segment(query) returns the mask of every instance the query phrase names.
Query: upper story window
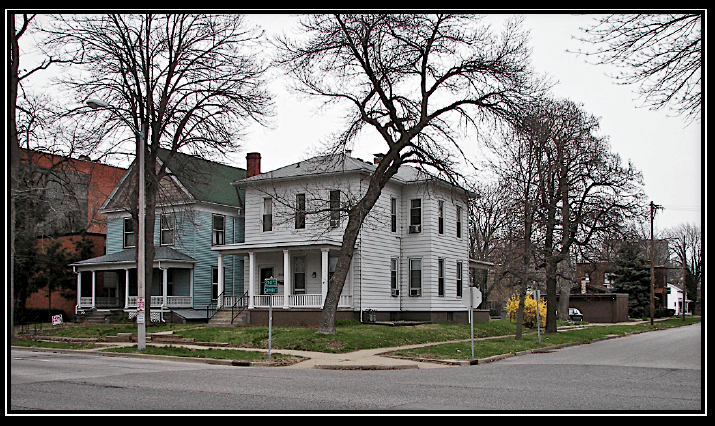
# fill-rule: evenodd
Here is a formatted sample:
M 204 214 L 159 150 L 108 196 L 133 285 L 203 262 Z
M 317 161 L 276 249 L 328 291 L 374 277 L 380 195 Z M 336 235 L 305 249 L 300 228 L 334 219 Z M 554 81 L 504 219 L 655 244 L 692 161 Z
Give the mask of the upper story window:
M 264 198 L 263 201 L 262 229 L 264 233 L 265 232 L 272 231 L 272 198 Z
M 330 227 L 335 228 L 339 226 L 340 222 L 340 190 L 330 190 L 330 199 L 329 203 L 330 211 Z
M 438 204 L 438 233 L 443 235 L 444 231 L 444 201 L 439 199 Z
M 391 278 L 391 296 L 399 296 L 398 275 L 398 264 L 399 266 L 398 258 L 391 258 L 390 268 Z
M 134 227 L 134 223 L 131 217 L 127 217 L 129 218 L 124 218 L 123 233 L 123 247 L 125 248 L 136 247 L 136 235 Z
M 456 222 L 457 238 L 462 238 L 462 210 L 461 206 L 457 206 L 456 215 Z
M 300 194 L 296 194 L 295 219 L 295 229 L 304 229 L 305 227 L 306 209 L 305 196 L 304 192 Z
M 410 207 L 410 224 L 409 233 L 417 233 L 421 232 L 421 199 L 412 199 Z
M 160 214 L 160 245 L 174 245 L 174 240 L 175 218 L 173 214 Z
M 221 215 L 214 214 L 212 220 L 212 245 L 221 245 L 225 244 L 225 216 Z
M 392 199 L 391 197 L 391 232 L 396 232 L 397 230 L 397 199 L 393 197 Z

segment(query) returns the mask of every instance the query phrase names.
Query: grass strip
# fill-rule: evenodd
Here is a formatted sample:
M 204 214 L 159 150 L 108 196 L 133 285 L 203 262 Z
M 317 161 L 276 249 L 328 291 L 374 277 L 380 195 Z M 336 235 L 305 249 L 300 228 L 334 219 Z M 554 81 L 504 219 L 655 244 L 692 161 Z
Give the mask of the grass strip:
M 540 346 L 537 333 L 524 334 L 521 340 L 515 340 L 514 336 L 493 339 L 475 340 L 474 347 L 474 359 L 479 359 L 560 345 L 572 343 L 587 343 L 609 336 L 620 336 L 632 333 L 690 324 L 701 321 L 698 317 L 694 319 L 688 319 L 684 322 L 680 319 L 671 319 L 657 322 L 652 326 L 648 323 L 635 325 L 593 326 L 580 329 L 567 330 L 541 335 L 542 342 Z M 445 360 L 471 360 L 471 341 L 454 343 L 442 344 L 410 349 L 398 350 L 385 353 L 383 355 L 414 358 Z
M 124 353 L 138 353 L 152 355 L 157 355 L 183 357 L 203 358 L 248 361 L 257 361 L 269 359 L 267 353 L 256 351 L 232 350 L 208 348 L 210 349 L 198 349 L 182 347 L 168 346 L 155 346 L 147 345 L 140 353 L 135 346 L 130 346 L 104 349 L 102 352 Z M 271 359 L 288 359 L 297 358 L 290 355 L 278 354 L 273 353 Z

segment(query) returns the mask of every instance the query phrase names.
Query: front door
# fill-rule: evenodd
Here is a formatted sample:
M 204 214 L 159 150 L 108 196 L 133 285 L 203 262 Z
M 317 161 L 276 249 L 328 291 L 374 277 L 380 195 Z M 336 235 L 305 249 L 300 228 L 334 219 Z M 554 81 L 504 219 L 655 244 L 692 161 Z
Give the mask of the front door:
M 271 277 L 275 278 L 273 272 L 273 267 L 261 267 L 260 270 L 260 287 L 261 291 L 260 293 L 261 295 L 265 295 L 265 279 L 271 278 Z

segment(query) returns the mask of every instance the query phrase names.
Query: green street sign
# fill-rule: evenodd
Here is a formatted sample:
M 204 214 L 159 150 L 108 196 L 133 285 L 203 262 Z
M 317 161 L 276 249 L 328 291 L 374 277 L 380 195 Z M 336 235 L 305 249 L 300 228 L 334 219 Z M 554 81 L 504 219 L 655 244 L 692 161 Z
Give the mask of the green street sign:
M 268 278 L 264 280 L 264 290 L 265 294 L 269 295 L 270 294 L 277 294 L 277 280 L 274 278 Z

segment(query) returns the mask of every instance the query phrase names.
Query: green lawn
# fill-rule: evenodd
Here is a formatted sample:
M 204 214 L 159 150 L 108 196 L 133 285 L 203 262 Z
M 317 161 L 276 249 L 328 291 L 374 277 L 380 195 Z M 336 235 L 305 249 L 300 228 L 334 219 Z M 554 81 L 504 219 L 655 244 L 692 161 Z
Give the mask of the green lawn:
M 386 348 L 417 344 L 466 340 L 465 342 L 439 344 L 426 347 L 394 351 L 390 355 L 434 359 L 471 359 L 470 330 L 469 324 L 446 323 L 409 326 L 391 326 L 362 324 L 353 320 L 337 322 L 335 335 L 316 335 L 316 328 L 298 327 L 272 327 L 272 348 L 338 353 L 346 353 L 364 349 Z M 268 349 L 268 326 L 228 327 L 198 327 L 194 325 L 164 325 L 147 327 L 147 334 L 163 331 L 170 331 L 199 342 L 227 343 L 234 347 Z M 503 336 L 499 338 L 475 340 L 475 359 L 539 348 L 536 330 L 524 329 L 523 339 L 517 341 L 513 338 L 517 325 L 505 320 L 493 320 L 487 323 L 474 323 L 474 339 Z M 680 317 L 657 322 L 652 327 L 648 324 L 588 327 L 581 329 L 565 330 L 552 334 L 541 333 L 542 347 L 575 342 L 584 343 L 610 335 L 620 335 L 648 329 L 684 325 Z M 96 338 L 124 333 L 136 333 L 135 325 L 72 325 L 45 331 L 42 335 L 83 338 Z M 181 348 L 171 348 L 174 356 L 237 357 L 246 356 L 259 358 L 266 356 L 265 352 L 224 350 L 217 349 L 193 350 Z M 51 343 L 20 340 L 11 345 L 37 346 L 56 345 L 46 347 L 71 348 L 76 343 Z M 170 350 L 148 345 L 142 353 Z M 685 324 L 699 322 L 700 317 L 686 319 Z M 121 350 L 136 351 L 136 346 Z

